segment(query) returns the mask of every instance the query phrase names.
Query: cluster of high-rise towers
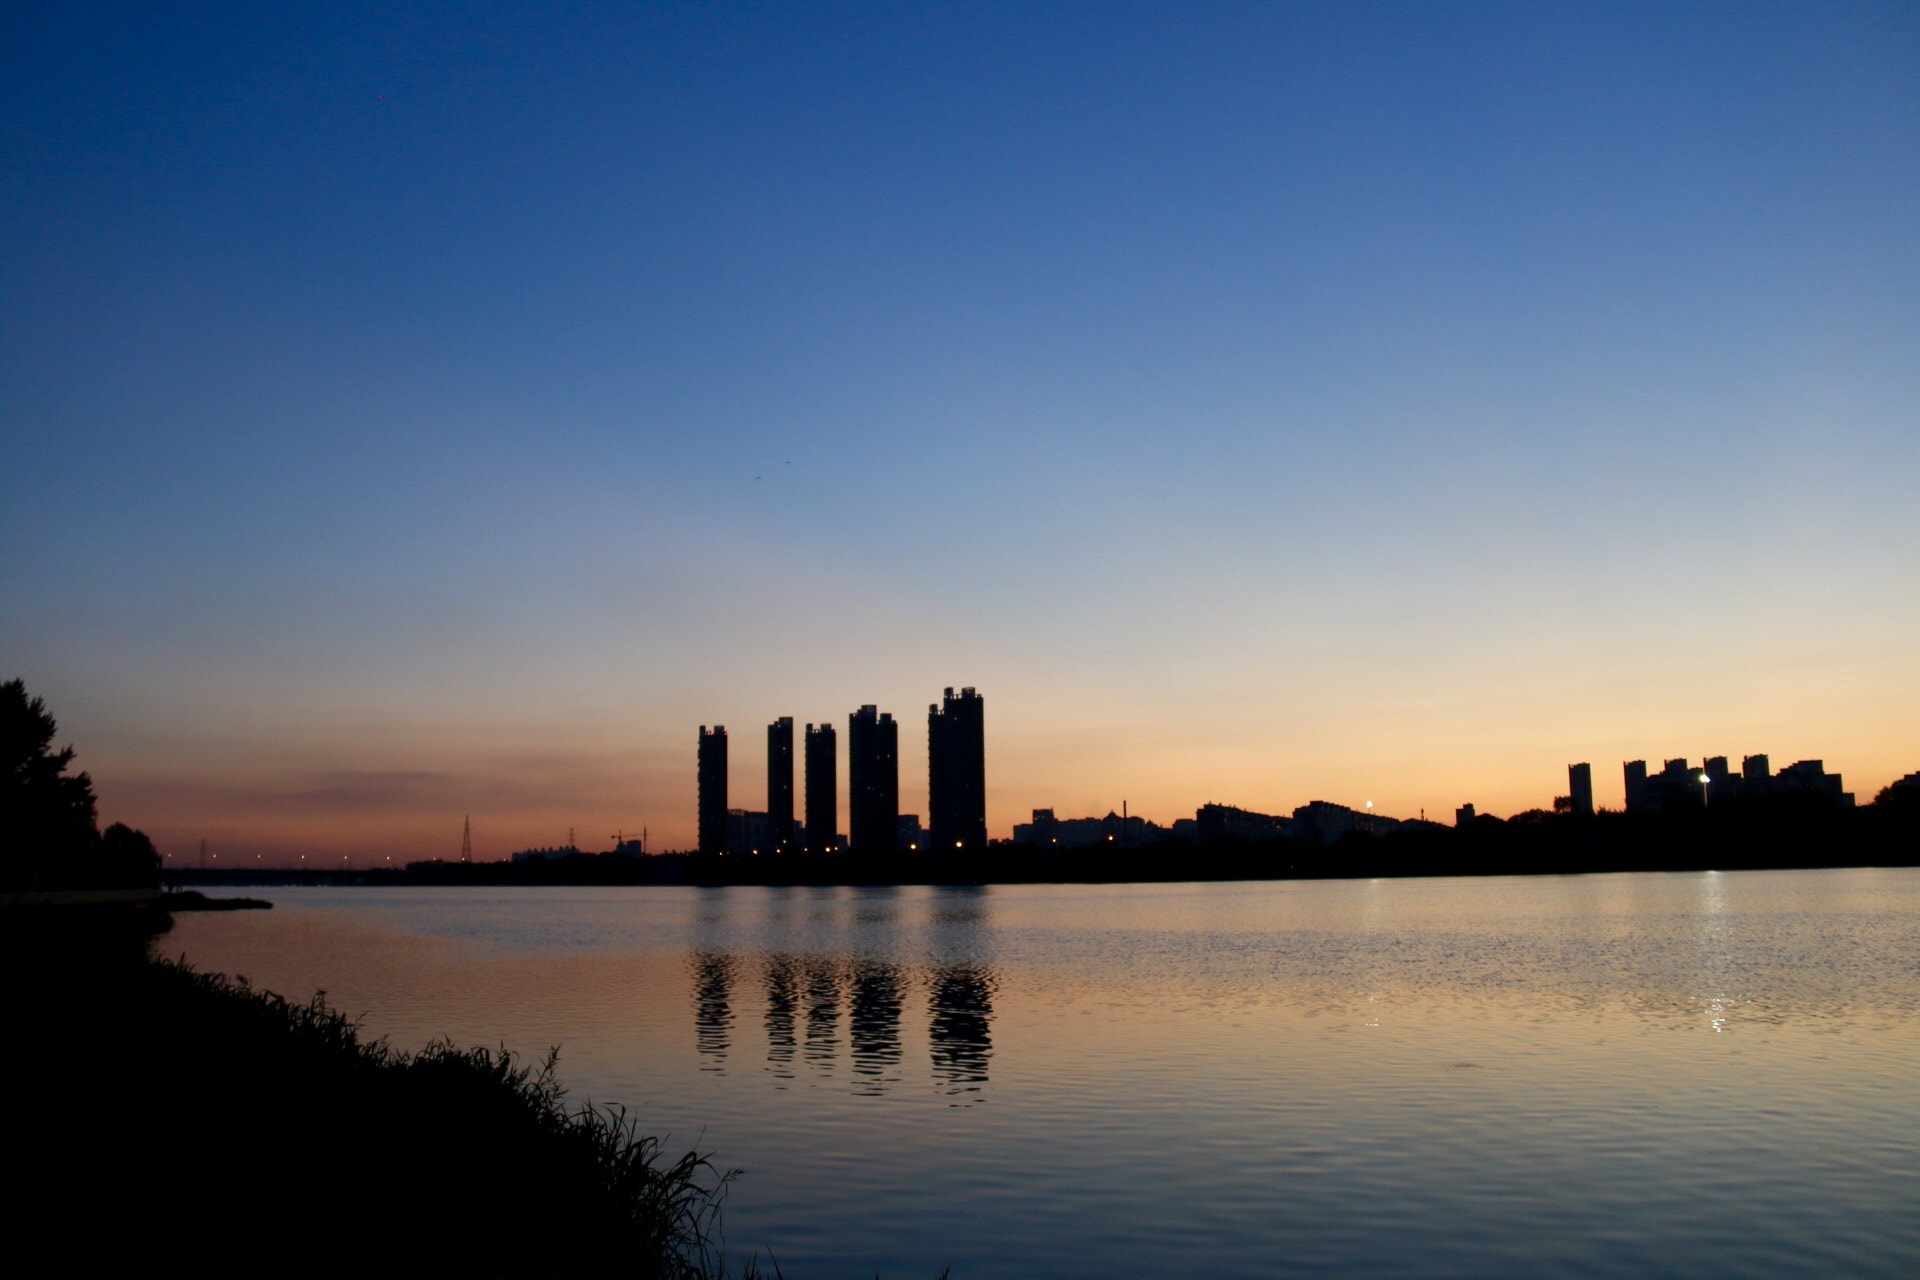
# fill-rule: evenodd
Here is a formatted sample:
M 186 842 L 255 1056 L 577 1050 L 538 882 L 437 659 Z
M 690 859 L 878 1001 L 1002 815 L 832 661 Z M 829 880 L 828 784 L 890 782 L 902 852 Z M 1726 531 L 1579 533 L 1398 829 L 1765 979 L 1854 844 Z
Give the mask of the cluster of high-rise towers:
M 848 729 L 848 831 L 843 842 L 839 828 L 837 732 L 831 722 L 804 726 L 804 820 L 795 821 L 794 719 L 783 716 L 767 726 L 767 796 L 764 814 L 728 807 L 728 736 L 724 726 L 701 726 L 698 750 L 698 832 L 701 853 L 785 854 L 800 851 L 826 853 L 845 847 L 859 854 L 900 852 L 903 842 L 899 799 L 898 726 L 891 715 L 866 704 L 850 715 Z M 956 693 L 950 686 L 928 712 L 929 820 L 926 841 L 930 850 L 977 850 L 986 847 L 983 700 L 971 686 Z

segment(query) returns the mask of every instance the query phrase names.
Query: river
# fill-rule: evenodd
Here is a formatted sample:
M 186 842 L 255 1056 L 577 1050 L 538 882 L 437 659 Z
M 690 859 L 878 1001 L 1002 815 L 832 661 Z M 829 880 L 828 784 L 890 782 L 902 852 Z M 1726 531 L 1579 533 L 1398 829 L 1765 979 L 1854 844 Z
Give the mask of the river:
M 538 1054 L 557 1044 L 573 1099 L 623 1103 L 646 1129 L 744 1170 L 725 1206 L 728 1252 L 770 1249 L 787 1277 L 1002 1277 L 1540 1276 L 1910 1276 L 1920 1272 L 1920 870 L 1824 870 L 1519 878 L 959 888 L 271 889 L 274 912 L 182 915 L 161 948 L 294 997 L 316 991 L 402 1048 L 439 1036 Z M 506 1204 L 540 1169 L 475 1168 L 470 1192 Z M 376 1172 L 355 1194 L 406 1196 L 405 1170 Z

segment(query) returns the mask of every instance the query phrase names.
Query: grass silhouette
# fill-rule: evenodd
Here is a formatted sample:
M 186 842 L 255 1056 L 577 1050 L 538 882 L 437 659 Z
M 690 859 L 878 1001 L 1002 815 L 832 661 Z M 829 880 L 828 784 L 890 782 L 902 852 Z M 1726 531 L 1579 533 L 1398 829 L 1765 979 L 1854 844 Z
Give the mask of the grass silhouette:
M 557 1050 L 540 1059 L 442 1040 L 410 1053 L 370 1036 L 318 994 L 302 1002 L 147 954 L 146 939 L 167 922 L 153 913 L 59 909 L 4 913 L 4 985 L 18 1048 L 5 1055 L 4 1084 L 15 1106 L 9 1145 L 14 1169 L 32 1171 L 9 1216 L 68 1255 L 63 1266 L 149 1265 L 161 1254 L 182 1254 L 202 1274 L 563 1276 L 616 1275 L 701 1280 L 729 1273 L 719 1239 L 719 1210 L 732 1177 L 692 1150 L 672 1158 L 619 1107 L 571 1104 L 556 1074 Z

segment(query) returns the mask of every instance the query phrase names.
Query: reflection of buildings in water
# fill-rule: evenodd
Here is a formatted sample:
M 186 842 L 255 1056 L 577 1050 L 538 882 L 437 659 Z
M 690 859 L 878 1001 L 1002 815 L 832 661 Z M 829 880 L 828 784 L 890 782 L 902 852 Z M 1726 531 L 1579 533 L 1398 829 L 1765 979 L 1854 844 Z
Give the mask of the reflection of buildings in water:
M 696 1044 L 703 1071 L 723 1071 L 733 1018 L 729 1000 L 734 960 L 726 953 L 696 952 L 694 959 L 695 971 L 694 995 L 696 1026 Z
M 851 1067 L 862 1092 L 879 1093 L 887 1080 L 897 1078 L 886 1073 L 898 1066 L 901 1055 L 899 1024 L 901 1009 L 901 978 L 897 967 L 866 958 L 856 963 L 853 973 L 850 1018 Z
M 806 1007 L 805 1042 L 804 1057 L 823 1071 L 830 1069 L 837 1043 L 839 992 L 839 974 L 829 957 L 806 956 L 800 961 L 801 978 L 804 983 Z
M 778 954 L 768 958 L 766 970 L 766 1004 L 765 1023 L 768 1041 L 768 1061 L 770 1069 L 777 1078 L 791 1079 L 796 1046 L 795 1027 L 796 998 L 798 993 L 798 975 L 796 962 L 791 955 Z
M 934 1077 L 948 1095 L 978 1093 L 987 1080 L 991 1049 L 990 1030 L 993 984 L 991 971 L 974 965 L 961 964 L 938 967 L 932 971 L 929 998 L 929 1036 Z
M 838 1049 L 841 1008 L 846 1005 L 850 1067 L 856 1093 L 876 1096 L 898 1081 L 903 1055 L 901 1021 L 909 974 L 899 966 L 869 957 L 847 963 L 833 956 L 776 953 L 764 958 L 764 982 L 768 1072 L 778 1081 L 794 1078 L 796 1059 L 805 1059 L 819 1074 L 830 1076 Z M 990 1074 L 993 971 L 979 964 L 937 965 L 928 972 L 929 1041 L 935 1083 L 948 1097 L 980 1093 Z M 741 961 L 725 951 L 696 951 L 693 956 L 696 1041 L 701 1070 L 723 1074 L 734 1029 L 733 995 Z

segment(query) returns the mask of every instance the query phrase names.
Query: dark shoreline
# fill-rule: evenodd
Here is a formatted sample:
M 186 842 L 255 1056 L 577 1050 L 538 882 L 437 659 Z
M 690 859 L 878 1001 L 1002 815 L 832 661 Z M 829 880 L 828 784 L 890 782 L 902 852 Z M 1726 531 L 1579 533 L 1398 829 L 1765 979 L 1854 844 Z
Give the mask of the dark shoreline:
M 167 873 L 172 885 L 606 886 L 655 884 L 800 886 L 1170 882 L 1585 874 L 1625 872 L 1920 866 L 1920 805 L 1870 806 L 1854 809 L 1795 799 L 1659 814 L 1525 815 L 1509 821 L 1481 818 L 1458 828 L 1426 824 L 1376 837 L 1352 834 L 1330 845 L 1278 838 L 1049 850 L 1003 842 L 973 852 L 762 856 L 667 854 L 642 858 L 584 853 L 546 861 L 418 862 L 393 870 L 185 869 Z
M 569 1102 L 554 1073 L 557 1049 L 541 1061 L 441 1040 L 409 1053 L 367 1035 L 318 995 L 295 1001 L 158 956 L 175 910 L 234 910 L 270 904 L 151 893 L 139 897 L 0 907 L 0 944 L 8 955 L 0 984 L 22 1052 L 6 1054 L 0 1081 L 16 1101 L 8 1152 L 31 1176 L 13 1192 L 10 1220 L 89 1270 L 143 1271 L 175 1253 L 203 1275 L 599 1275 L 617 1272 L 667 1280 L 708 1280 L 729 1274 L 718 1247 L 717 1213 L 727 1180 L 694 1151 L 672 1158 L 618 1108 Z M 313 1214 L 344 1199 L 352 1205 L 350 1234 L 316 1229 Z M 502 1201 L 490 1175 L 512 1175 L 511 1193 Z

